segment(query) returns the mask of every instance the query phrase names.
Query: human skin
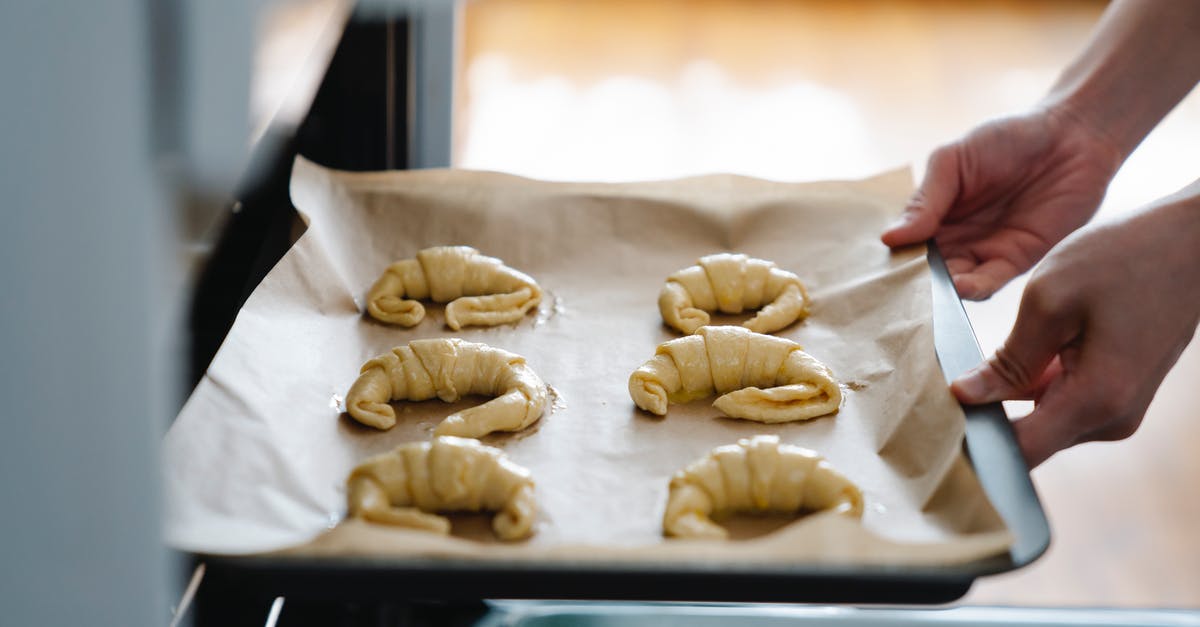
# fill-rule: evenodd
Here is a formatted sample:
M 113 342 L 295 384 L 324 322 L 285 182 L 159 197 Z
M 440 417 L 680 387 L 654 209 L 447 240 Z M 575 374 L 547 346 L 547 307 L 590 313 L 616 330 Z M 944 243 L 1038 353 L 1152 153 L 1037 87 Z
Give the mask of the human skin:
M 951 387 L 963 403 L 975 404 L 1007 399 L 1035 398 L 1035 411 L 1013 424 L 1029 467 L 1035 467 L 1057 451 L 1083 441 L 1120 439 L 1134 433 L 1163 378 L 1194 334 L 1200 309 L 1200 185 L 1195 184 L 1114 224 L 1073 233 L 1094 215 L 1114 174 L 1143 138 L 1200 78 L 1200 3 L 1127 0 L 1111 4 L 1084 50 L 1040 103 L 1026 114 L 990 122 L 932 153 L 924 180 L 899 221 L 881 236 L 893 248 L 935 238 L 962 297 L 981 300 L 1043 260 L 1025 290 L 1015 326 L 1004 346 L 981 367 L 957 379 Z
M 1123 439 L 1135 433 L 1161 382 L 1195 334 L 1200 315 L 1200 182 L 1121 220 L 1068 235 L 1034 271 L 1024 291 L 1014 327 L 1006 342 L 986 363 L 955 381 L 951 388 L 963 403 L 976 404 L 1011 399 L 1034 399 L 1036 409 L 1014 423 L 1017 440 L 1030 467 L 1037 466 L 1058 451 L 1085 441 Z

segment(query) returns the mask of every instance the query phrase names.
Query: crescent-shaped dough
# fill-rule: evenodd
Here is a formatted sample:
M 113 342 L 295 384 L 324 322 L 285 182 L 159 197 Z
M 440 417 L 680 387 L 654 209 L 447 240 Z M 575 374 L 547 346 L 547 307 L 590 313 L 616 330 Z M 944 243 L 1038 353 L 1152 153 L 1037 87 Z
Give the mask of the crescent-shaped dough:
M 546 389 L 542 381 L 527 365 L 521 356 L 483 344 L 454 339 L 418 339 L 405 346 L 397 347 L 365 363 L 346 397 L 347 411 L 358 422 L 380 429 L 390 429 L 396 422 L 395 410 L 388 403 L 392 400 L 426 400 L 436 397 L 446 402 L 453 402 L 471 394 L 497 397 L 484 404 L 450 415 L 435 428 L 434 434 L 464 437 L 480 437 L 494 431 L 517 431 L 533 423 L 542 415 L 547 399 Z
M 518 321 L 541 302 L 542 292 L 536 282 L 526 274 L 505 266 L 501 260 L 480 254 L 476 249 L 465 246 L 445 246 L 424 249 L 417 253 L 416 258 L 397 261 L 388 267 L 367 293 L 367 310 L 372 317 L 382 321 L 403 326 L 414 326 L 424 318 L 424 307 L 416 300 L 427 298 L 440 303 L 449 303 L 445 309 L 446 325 L 457 331 L 463 326 L 491 326 Z
M 729 416 L 766 423 L 774 423 L 805 420 L 837 412 L 841 402 L 841 391 L 828 368 L 802 350 L 800 345 L 787 339 L 755 333 L 737 326 L 709 326 L 698 329 L 696 334 L 666 342 L 658 346 L 655 357 L 638 368 L 629 378 L 629 389 L 632 399 L 639 408 L 658 415 L 666 415 L 669 402 L 686 402 L 715 394 L 721 394 L 712 405 Z
M 378 523 L 428 530 L 440 534 L 447 534 L 451 528 L 449 520 L 434 513 L 448 511 L 498 511 L 491 524 L 495 533 L 502 540 L 515 540 L 530 536 L 535 515 L 534 483 L 528 470 L 508 460 L 500 449 L 483 445 L 477 440 L 445 436 L 426 442 L 404 444 L 389 452 L 369 458 L 355 468 L 347 479 L 349 515 Z
M 831 510 L 858 518 L 863 513 L 863 496 L 858 487 L 817 454 L 804 448 L 780 443 L 777 435 L 759 435 L 749 439 L 740 439 L 737 444 L 718 447 L 706 456 L 676 473 L 671 480 L 663 524 L 665 534 L 678 537 L 724 539 L 728 535 L 726 530 L 712 521 L 710 516 L 738 512 L 774 512 L 787 513 Z
M 739 254 L 722 253 L 701 257 L 696 264 L 670 275 L 659 296 L 659 308 L 664 321 L 670 326 L 690 335 L 710 322 L 709 312 L 718 311 L 729 314 L 741 313 L 745 309 L 761 309 L 756 316 L 743 323 L 744 328 L 761 333 L 770 333 L 784 328 L 807 315 L 810 301 L 806 289 L 797 275 L 779 268 L 772 262 Z

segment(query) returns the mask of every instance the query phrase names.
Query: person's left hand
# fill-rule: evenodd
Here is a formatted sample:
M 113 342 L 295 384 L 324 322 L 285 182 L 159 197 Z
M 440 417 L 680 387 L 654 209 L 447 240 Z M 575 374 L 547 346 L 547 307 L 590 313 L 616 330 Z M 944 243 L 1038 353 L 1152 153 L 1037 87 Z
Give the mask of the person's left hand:
M 1033 266 L 1057 243 L 1092 218 L 1124 157 L 1103 130 L 1092 127 L 1076 112 L 1062 104 L 992 121 L 932 152 L 923 181 L 897 222 L 881 235 L 882 242 L 893 248 L 935 239 L 960 297 L 981 301 Z
M 965 405 L 1029 398 L 1036 400 L 1035 411 L 1013 423 L 1017 438 L 1029 467 L 1035 467 L 1058 451 L 1084 441 L 1125 439 L 1137 429 L 1161 382 L 1195 333 L 1200 315 L 1200 186 L 1199 182 L 1187 190 L 1121 222 L 1077 232 L 1055 247 L 1037 268 L 1025 290 L 1014 327 L 1004 345 L 986 363 L 957 379 L 951 388 Z

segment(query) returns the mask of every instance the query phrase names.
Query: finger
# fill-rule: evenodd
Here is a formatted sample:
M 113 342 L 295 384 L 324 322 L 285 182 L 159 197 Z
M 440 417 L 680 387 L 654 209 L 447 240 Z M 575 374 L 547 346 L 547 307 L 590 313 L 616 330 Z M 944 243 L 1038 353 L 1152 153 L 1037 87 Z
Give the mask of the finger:
M 1057 356 L 1052 359 L 1050 363 L 1029 390 L 1019 391 L 1012 397 L 1003 399 L 1003 400 L 1024 401 L 1040 401 L 1051 384 L 1063 374 L 1063 367 L 1060 358 Z
M 1031 283 L 1024 294 L 1013 329 L 1003 346 L 985 363 L 956 379 L 951 387 L 958 399 L 965 404 L 977 404 L 1020 398 L 1034 392 L 1054 357 L 1077 337 L 1080 329 L 1078 318 L 1071 309 L 1060 306 L 1047 295 L 1039 283 Z
M 1043 372 L 1038 381 L 1034 384 L 1033 389 L 1027 400 L 1032 400 L 1040 402 L 1054 381 L 1062 376 L 1064 372 L 1064 368 L 1062 360 L 1060 356 L 1055 356 Z
M 1074 444 L 1090 441 L 1116 441 L 1129 438 L 1136 432 L 1141 423 L 1144 416 L 1121 418 L 1101 428 L 1089 432 L 1077 438 Z
M 891 248 L 922 242 L 934 236 L 941 221 L 958 197 L 960 190 L 960 180 L 958 166 L 958 144 L 953 144 L 938 149 L 931 155 L 922 183 L 905 208 L 900 218 L 883 233 L 881 240 Z
M 1075 429 L 1080 419 L 1079 412 L 1088 405 L 1079 394 L 1087 391 L 1079 389 L 1079 384 L 1067 379 L 1061 378 L 1049 388 L 1034 411 L 1012 423 L 1016 439 L 1029 468 L 1034 468 L 1057 452 L 1075 444 L 1078 436 Z
M 954 276 L 971 272 L 979 264 L 973 258 L 960 256 L 959 257 L 947 258 L 945 262 L 950 275 Z
M 1087 373 L 1093 382 L 1092 388 L 1097 392 L 1091 397 L 1092 407 L 1089 413 L 1088 429 L 1080 429 L 1075 443 L 1090 441 L 1112 441 L 1125 439 L 1133 435 L 1140 425 L 1161 381 L 1161 374 L 1157 378 L 1152 372 L 1144 372 L 1142 377 L 1123 377 L 1119 373 L 1128 372 L 1128 364 L 1110 351 L 1092 351 L 1086 355 L 1081 351 L 1077 366 L 1064 358 L 1068 368 L 1073 368 L 1073 372 Z
M 1019 273 L 1015 265 L 1006 259 L 1000 258 L 993 258 L 964 272 L 956 273 L 951 269 L 951 276 L 954 281 L 956 289 L 961 297 L 971 300 L 982 300 L 989 297 L 1006 284 Z

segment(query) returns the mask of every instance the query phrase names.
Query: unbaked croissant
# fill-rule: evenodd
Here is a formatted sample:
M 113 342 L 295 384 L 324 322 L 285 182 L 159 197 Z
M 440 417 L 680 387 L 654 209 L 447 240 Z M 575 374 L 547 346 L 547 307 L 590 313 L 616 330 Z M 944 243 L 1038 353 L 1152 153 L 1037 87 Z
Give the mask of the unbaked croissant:
M 670 275 L 659 296 L 659 308 L 664 321 L 672 327 L 689 334 L 710 322 L 709 312 L 718 311 L 729 314 L 741 313 L 745 309 L 761 309 L 756 316 L 742 324 L 748 329 L 760 333 L 770 333 L 784 328 L 808 314 L 809 296 L 797 275 L 779 268 L 772 262 L 740 254 L 720 253 L 701 257 L 696 264 Z
M 389 266 L 371 288 L 367 296 L 367 310 L 372 317 L 385 322 L 406 326 L 415 326 L 424 318 L 425 309 L 417 300 L 427 298 L 440 303 L 449 303 L 445 309 L 446 324 L 453 330 L 472 325 L 489 326 L 518 321 L 541 301 L 542 292 L 536 282 L 526 274 L 505 266 L 501 260 L 480 254 L 476 249 L 465 246 L 444 246 L 424 249 L 417 253 L 416 258 L 398 261 Z
M 712 521 L 710 516 L 737 512 L 768 512 L 791 513 L 803 510 L 814 511 L 832 510 L 855 517 L 862 517 L 863 497 L 858 487 L 817 454 L 804 448 L 780 443 L 778 436 L 760 435 L 749 439 L 740 439 L 736 445 L 721 446 L 675 474 L 671 480 L 663 524 L 665 534 L 678 537 L 723 539 L 728 535 L 726 530 Z
M 386 453 L 369 458 L 352 470 L 347 482 L 349 515 L 378 523 L 415 528 L 445 534 L 451 529 L 449 520 L 434 513 L 449 511 L 498 511 L 492 522 L 494 533 L 503 540 L 515 540 L 530 536 L 536 509 L 534 498 L 534 483 L 528 470 L 508 460 L 499 449 L 483 445 L 477 440 L 446 436 L 434 438 L 433 442 L 408 443 Z
M 390 400 L 427 400 L 436 397 L 446 402 L 453 402 L 472 394 L 498 397 L 481 405 L 450 415 L 435 428 L 434 434 L 467 437 L 480 437 L 494 431 L 517 431 L 533 423 L 542 415 L 548 397 L 544 384 L 519 355 L 483 344 L 454 339 L 418 339 L 405 346 L 397 347 L 365 363 L 346 397 L 347 412 L 359 422 L 380 429 L 389 429 L 397 422 Z
M 655 357 L 638 368 L 629 378 L 629 389 L 632 399 L 639 408 L 658 415 L 666 415 L 669 402 L 686 402 L 715 394 L 721 394 L 712 405 L 729 416 L 768 423 L 804 420 L 836 412 L 841 403 L 841 391 L 828 368 L 802 350 L 800 345 L 787 339 L 755 333 L 737 326 L 706 326 L 697 330 L 696 334 L 666 342 L 658 346 Z

